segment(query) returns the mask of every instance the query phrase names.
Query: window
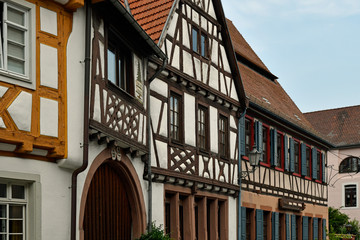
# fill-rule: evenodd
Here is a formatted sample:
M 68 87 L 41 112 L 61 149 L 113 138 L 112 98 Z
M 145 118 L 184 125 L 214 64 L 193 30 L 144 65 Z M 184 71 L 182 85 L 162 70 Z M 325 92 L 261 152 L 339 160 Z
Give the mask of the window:
M 278 132 L 276 137 L 277 143 L 277 150 L 276 148 L 277 154 L 277 167 L 282 167 L 282 153 L 283 139 L 283 135 L 279 133 Z
M 123 90 L 132 95 L 134 95 L 134 89 L 132 75 L 132 69 L 131 52 L 125 47 L 124 47 L 122 42 L 115 32 L 110 29 L 108 33 L 108 39 L 107 62 L 107 72 L 108 80 Z
M 300 173 L 300 158 L 301 160 L 300 155 L 300 145 L 298 141 L 294 141 L 294 157 L 295 173 L 301 174 Z
M 357 205 L 357 185 L 353 184 L 349 185 L 345 185 L 345 207 L 356 207 Z
M 208 53 L 208 38 L 206 34 L 201 32 L 201 30 L 196 29 L 198 28 L 193 27 L 192 30 L 192 50 L 197 53 L 201 55 L 203 57 L 207 57 Z
M 208 148 L 208 139 L 209 141 L 208 132 L 209 121 L 208 118 L 208 109 L 202 106 L 199 106 L 198 109 L 198 145 L 200 149 L 207 150 Z
M 13 4 L 13 1 L 0 1 L 0 18 L 1 22 L 0 27 L 0 73 L 4 77 L 0 79 L 11 83 L 13 79 L 24 81 L 15 83 L 27 87 L 35 88 L 34 77 L 35 79 L 35 71 L 32 70 L 35 65 L 35 17 L 33 12 L 36 7 L 32 4 L 21 1 L 19 4 Z M 32 85 L 28 85 L 30 81 Z
M 173 188 L 171 191 L 167 190 L 165 196 L 165 231 L 169 234 L 172 239 L 184 239 L 185 235 L 190 233 L 195 235 L 197 239 L 224 239 L 227 234 L 227 199 L 222 197 L 203 195 L 199 192 L 194 195 L 192 195 L 190 191 L 180 192 L 174 192 Z M 176 217 L 176 209 L 178 209 L 179 214 Z M 191 220 L 194 215 L 195 221 Z
M 181 141 L 182 129 L 182 118 L 181 120 L 182 112 L 182 97 L 179 95 L 172 92 L 171 91 L 170 100 L 170 138 L 177 141 Z
M 270 225 L 268 225 L 268 221 L 270 223 L 271 216 L 271 212 L 267 211 L 264 211 L 263 214 L 264 214 L 263 217 L 263 240 L 266 240 L 271 238 L 271 236 L 268 236 L 268 231 L 269 233 L 268 227 L 270 227 Z
M 306 146 L 306 176 L 309 177 L 311 176 L 311 151 L 310 147 Z
M 225 159 L 228 155 L 228 120 L 225 116 L 221 115 L 219 117 L 219 153 L 221 157 L 225 157 Z
M 253 235 L 252 230 L 253 214 L 254 210 L 249 208 L 246 208 L 246 239 L 251 239 L 252 235 Z
M 316 158 L 317 156 L 316 164 L 317 162 L 317 179 L 320 180 L 321 180 L 321 166 L 322 168 L 321 161 L 321 153 L 317 151 Z
M 360 159 L 356 157 L 349 157 L 345 159 L 340 163 L 339 170 L 339 172 L 342 173 L 358 172 L 360 168 L 359 169 Z
M 26 211 L 27 205 L 26 190 L 25 185 L 4 183 L 0 183 L 0 239 L 26 239 L 25 231 L 26 233 Z
M 252 121 L 246 118 L 245 121 L 245 154 L 247 157 L 249 153 L 252 149 L 254 142 L 253 144 L 253 140 L 252 136 L 253 132 Z

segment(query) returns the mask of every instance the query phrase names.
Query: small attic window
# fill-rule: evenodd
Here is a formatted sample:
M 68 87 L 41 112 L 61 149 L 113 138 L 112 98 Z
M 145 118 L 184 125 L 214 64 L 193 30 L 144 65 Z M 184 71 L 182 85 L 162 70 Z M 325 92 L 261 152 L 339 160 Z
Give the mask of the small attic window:
M 301 119 L 298 115 L 294 114 L 294 115 L 296 118 L 296 119 L 300 121 Z
M 266 103 L 271 104 L 269 100 L 267 98 L 263 97 L 263 99 Z

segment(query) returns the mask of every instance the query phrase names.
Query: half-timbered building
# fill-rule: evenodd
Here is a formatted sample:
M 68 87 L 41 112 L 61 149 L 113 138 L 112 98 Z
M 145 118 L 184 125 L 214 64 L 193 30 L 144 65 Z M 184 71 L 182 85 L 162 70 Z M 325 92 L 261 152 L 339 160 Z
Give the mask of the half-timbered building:
M 272 74 L 248 44 L 232 23 L 228 21 L 231 36 L 235 50 L 239 69 L 247 96 L 250 102 L 246 114 L 240 119 L 241 143 L 240 151 L 241 155 L 242 188 L 241 201 L 242 206 L 241 215 L 241 239 L 326 239 L 327 206 L 328 200 L 326 177 L 326 153 L 331 144 L 321 138 L 277 81 L 277 77 Z M 260 165 L 254 169 L 249 164 L 249 152 L 254 148 L 261 152 Z
M 359 173 L 360 169 L 360 126 L 359 122 L 360 110 L 360 106 L 350 106 L 348 107 L 338 108 L 305 113 L 306 117 L 319 132 L 330 142 L 335 146 L 328 152 L 329 197 L 328 206 L 339 208 L 341 212 L 345 213 L 352 219 L 360 220 L 360 211 L 358 199 L 359 191 L 360 177 Z
M 130 9 L 135 18 L 167 55 L 168 64 L 161 74 L 150 83 L 151 149 L 151 164 L 147 170 L 151 171 L 152 191 L 152 204 L 153 212 L 152 218 L 158 224 L 162 224 L 173 239 L 237 239 L 237 199 L 239 191 L 238 178 L 238 118 L 245 108 L 245 97 L 221 3 L 219 0 L 168 0 L 166 1 L 129 1 Z M 149 61 L 148 71 L 151 76 L 157 69 L 158 62 Z

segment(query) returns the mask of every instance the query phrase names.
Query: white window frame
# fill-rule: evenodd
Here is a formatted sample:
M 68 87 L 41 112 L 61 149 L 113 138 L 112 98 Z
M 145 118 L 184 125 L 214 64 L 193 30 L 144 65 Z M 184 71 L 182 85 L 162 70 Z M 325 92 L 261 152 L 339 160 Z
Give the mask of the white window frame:
M 0 171 L 0 183 L 14 184 L 23 185 L 25 186 L 25 200 L 17 200 L 13 203 L 17 203 L 26 204 L 25 215 L 25 225 L 24 240 L 29 240 L 34 239 L 41 240 L 41 203 L 40 201 L 41 197 L 41 193 L 40 176 L 36 174 L 20 173 L 16 172 Z M 0 202 L 9 203 L 9 201 L 6 201 L 1 197 Z
M 359 194 L 358 183 L 352 182 L 346 182 L 348 183 L 344 183 L 342 187 L 342 208 L 345 209 L 357 209 L 359 205 L 358 202 L 359 201 L 358 198 Z M 345 187 L 349 185 L 355 185 L 356 187 L 356 206 L 354 207 L 346 207 L 345 204 Z
M 32 89 L 36 89 L 36 6 L 33 4 L 25 1 L 17 0 L 0 0 L 3 3 L 9 5 L 13 8 L 20 11 L 25 12 L 25 26 L 26 30 L 25 35 L 25 51 L 24 55 L 25 63 L 24 70 L 25 74 L 21 74 L 14 72 L 8 70 L 4 68 L 0 68 L 0 81 L 6 82 L 17 85 L 27 88 Z M 2 66 L 6 66 L 7 62 L 7 50 L 6 46 L 0 46 L 2 49 L 3 59 Z M 2 29 L 4 29 L 2 34 L 4 39 L 3 45 L 6 45 L 7 41 L 6 24 L 4 20 Z M 5 13 L 3 17 L 5 19 L 6 15 Z

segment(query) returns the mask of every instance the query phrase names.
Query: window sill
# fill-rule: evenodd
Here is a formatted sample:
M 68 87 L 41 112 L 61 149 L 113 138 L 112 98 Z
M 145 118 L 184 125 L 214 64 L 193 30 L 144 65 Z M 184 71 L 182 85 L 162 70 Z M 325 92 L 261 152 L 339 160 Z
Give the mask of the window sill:
M 259 165 L 263 166 L 270 167 L 270 163 L 260 162 Z
M 316 180 L 314 181 L 321 184 L 323 182 L 319 180 Z
M 8 83 L 13 84 L 27 88 L 35 90 L 36 84 L 35 86 L 35 82 L 30 80 L 30 78 L 25 76 L 26 75 L 15 74 L 17 73 L 10 72 L 0 69 L 0 80 Z
M 280 172 L 284 172 L 284 169 L 280 167 L 275 167 L 275 170 L 282 171 Z
M 308 176 L 303 177 L 308 180 L 312 180 L 312 178 Z
M 246 160 L 249 161 L 249 160 L 248 156 L 242 156 L 242 160 Z
M 301 177 L 301 174 L 297 173 L 293 173 L 294 176 Z

